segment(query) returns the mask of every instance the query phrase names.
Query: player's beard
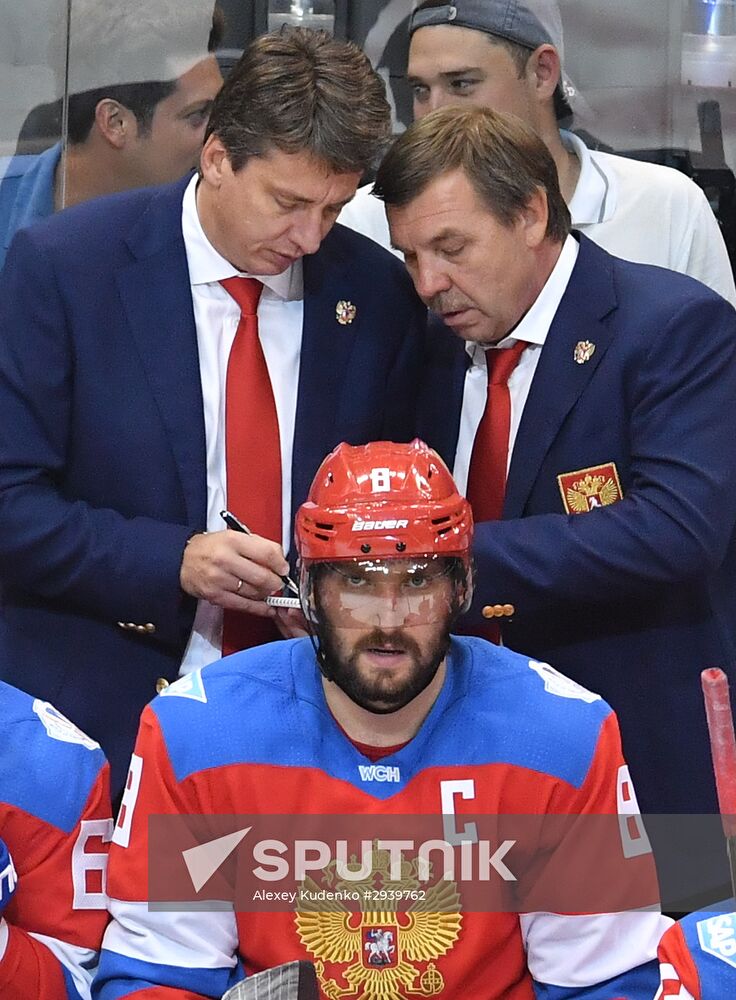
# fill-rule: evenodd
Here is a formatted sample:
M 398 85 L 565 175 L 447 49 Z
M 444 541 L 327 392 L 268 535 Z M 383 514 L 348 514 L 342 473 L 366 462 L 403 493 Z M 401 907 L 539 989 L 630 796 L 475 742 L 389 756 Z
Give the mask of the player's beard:
M 324 662 L 326 676 L 339 687 L 358 706 L 376 714 L 390 714 L 406 706 L 427 688 L 434 678 L 449 649 L 450 639 L 447 623 L 442 623 L 434 642 L 423 652 L 408 629 L 385 631 L 378 628 L 352 645 L 348 654 L 341 648 L 328 627 L 319 630 L 320 647 Z M 399 645 L 404 653 L 410 656 L 413 662 L 410 671 L 399 679 L 387 676 L 368 677 L 358 664 L 360 653 L 392 642 Z

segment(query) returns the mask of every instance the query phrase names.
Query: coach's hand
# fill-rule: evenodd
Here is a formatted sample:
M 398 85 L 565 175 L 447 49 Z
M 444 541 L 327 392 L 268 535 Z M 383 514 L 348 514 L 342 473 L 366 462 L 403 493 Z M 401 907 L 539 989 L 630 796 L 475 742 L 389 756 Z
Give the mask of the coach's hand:
M 194 535 L 185 547 L 180 570 L 180 585 L 185 592 L 228 610 L 246 612 L 266 617 L 275 617 L 275 610 L 265 604 L 265 597 L 283 588 L 281 576 L 290 572 L 280 544 L 256 535 L 248 535 L 228 529 L 223 531 Z

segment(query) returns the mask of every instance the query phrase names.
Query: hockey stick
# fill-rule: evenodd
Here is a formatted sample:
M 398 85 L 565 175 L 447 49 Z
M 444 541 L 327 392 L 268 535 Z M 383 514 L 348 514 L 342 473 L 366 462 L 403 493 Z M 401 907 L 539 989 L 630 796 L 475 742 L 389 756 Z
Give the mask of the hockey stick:
M 273 968 L 249 977 L 226 993 L 222 1000 L 320 1000 L 315 969 L 312 963 L 307 961 L 296 961 L 291 963 Z
M 701 683 L 703 691 L 718 798 L 724 833 L 726 837 L 732 887 L 732 891 L 736 896 L 736 739 L 727 677 L 720 668 L 708 668 L 701 673 Z

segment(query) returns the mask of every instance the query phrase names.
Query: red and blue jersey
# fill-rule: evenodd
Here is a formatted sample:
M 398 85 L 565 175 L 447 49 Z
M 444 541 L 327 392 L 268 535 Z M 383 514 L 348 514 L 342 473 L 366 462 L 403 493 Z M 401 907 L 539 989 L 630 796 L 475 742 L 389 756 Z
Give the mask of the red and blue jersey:
M 719 1000 L 736 995 L 736 904 L 731 898 L 719 906 L 720 913 L 712 909 L 694 912 L 676 923 L 663 937 L 659 950 L 661 984 L 656 999 L 673 998 L 680 1000 Z
M 242 976 L 297 959 L 315 962 L 323 996 L 332 1000 L 395 1000 L 438 995 L 474 1000 L 651 999 L 657 987 L 656 947 L 668 922 L 659 913 L 437 912 L 418 905 L 404 913 L 323 913 L 316 907 L 286 905 L 278 912 L 163 910 L 148 905 L 149 818 L 169 814 L 309 817 L 319 814 L 366 817 L 454 815 L 457 828 L 469 826 L 471 815 L 616 815 L 624 802 L 636 806 L 621 749 L 616 717 L 603 701 L 544 665 L 474 638 L 453 639 L 442 691 L 413 739 L 374 764 L 345 736 L 329 711 L 309 640 L 276 643 L 234 655 L 179 680 L 145 710 L 111 850 L 108 889 L 113 920 L 107 931 L 94 988 L 95 1000 L 189 1000 L 219 997 Z M 638 862 L 622 848 L 610 862 L 620 883 L 639 875 Z
M 0 837 L 10 855 L 17 878 L 16 890 L 0 918 L 0 996 L 5 1000 L 84 1000 L 90 996 L 91 982 L 107 920 L 105 878 L 108 846 L 112 830 L 108 767 L 101 749 L 48 703 L 32 697 L 0 682 L 0 727 L 3 733 L 0 754 Z

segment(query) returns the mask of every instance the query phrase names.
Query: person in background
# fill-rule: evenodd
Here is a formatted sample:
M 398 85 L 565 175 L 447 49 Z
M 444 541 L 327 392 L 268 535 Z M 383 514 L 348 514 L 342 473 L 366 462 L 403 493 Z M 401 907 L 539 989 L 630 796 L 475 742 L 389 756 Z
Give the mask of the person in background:
M 214 52 L 222 39 L 222 14 L 211 0 L 195 0 L 182 5 L 174 0 L 123 0 L 112 8 L 89 0 L 74 0 L 70 25 L 68 144 L 59 141 L 39 155 L 17 155 L 0 164 L 0 269 L 16 231 L 59 210 L 103 194 L 174 181 L 196 167 L 212 103 L 223 82 Z M 59 99 L 56 117 L 61 131 L 62 103 Z
M 47 702 L 31 697 L 0 681 L 0 953 L 0 995 L 7 1000 L 90 1000 L 90 986 L 107 920 L 106 879 L 107 852 L 113 828 L 109 792 L 109 768 L 99 747 Z
M 374 243 L 334 223 L 367 166 L 381 154 L 391 131 L 384 84 L 357 47 L 320 32 L 293 30 L 260 37 L 247 49 L 213 104 L 198 174 L 167 186 L 95 198 L 17 233 L 0 280 L 0 470 L 0 672 L 9 682 L 50 699 L 100 741 L 111 763 L 114 794 L 121 789 L 142 706 L 167 683 L 231 650 L 279 637 L 275 612 L 263 599 L 283 586 L 294 511 L 325 454 L 341 439 L 410 438 L 426 315 L 402 264 Z M 228 507 L 253 533 L 226 529 L 219 512 Z
M 685 916 L 664 934 L 658 950 L 661 984 L 654 1000 L 721 1000 L 736 993 L 736 911 L 733 897 L 717 906 Z
M 588 149 L 581 138 L 560 127 L 560 120 L 570 121 L 577 96 L 565 78 L 562 24 L 558 4 L 552 0 L 460 0 L 452 4 L 428 0 L 418 5 L 411 18 L 407 78 L 412 89 L 415 120 L 443 106 L 478 106 L 515 114 L 533 128 L 546 145 L 556 164 L 561 192 L 569 208 L 573 227 L 609 252 L 628 260 L 657 265 L 694 276 L 736 305 L 734 278 L 720 228 L 701 188 L 675 169 Z M 390 243 L 385 212 L 365 186 L 343 213 L 340 220 L 388 247 Z

